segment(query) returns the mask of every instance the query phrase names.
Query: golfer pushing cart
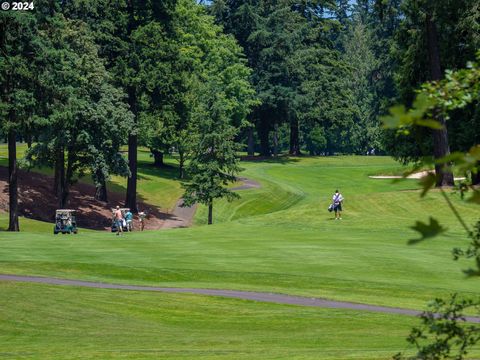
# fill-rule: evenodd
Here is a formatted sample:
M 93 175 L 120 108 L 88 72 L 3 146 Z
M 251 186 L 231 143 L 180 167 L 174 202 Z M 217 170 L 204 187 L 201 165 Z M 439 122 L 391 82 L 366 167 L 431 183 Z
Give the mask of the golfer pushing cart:
M 133 230 L 133 215 L 129 208 L 120 208 L 118 205 L 116 208 L 112 208 L 112 219 L 111 232 L 117 232 L 117 235 L 123 232 L 129 232 Z

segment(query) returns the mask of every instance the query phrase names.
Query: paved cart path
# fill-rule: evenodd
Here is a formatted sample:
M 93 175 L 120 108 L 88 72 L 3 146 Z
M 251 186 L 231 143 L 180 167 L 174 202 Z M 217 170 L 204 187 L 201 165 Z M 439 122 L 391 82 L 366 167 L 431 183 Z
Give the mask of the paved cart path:
M 162 292 L 171 293 L 184 293 L 214 296 L 272 303 L 338 309 L 345 309 L 361 311 L 367 311 L 394 314 L 417 316 L 422 313 L 416 310 L 356 303 L 330 300 L 318 298 L 314 298 L 270 293 L 232 290 L 201 289 L 197 288 L 174 288 L 115 284 L 54 278 L 47 277 L 9 275 L 0 275 L 0 280 L 7 281 L 35 283 L 54 285 L 76 286 L 103 289 Z M 468 322 L 480 323 L 480 317 L 465 317 Z
M 183 203 L 183 199 L 181 197 L 177 202 L 170 218 L 166 219 L 165 220 L 160 229 L 184 228 L 191 226 L 197 207 L 196 203 L 194 206 L 186 207 L 182 207 Z
M 176 204 L 171 217 L 165 220 L 161 227 L 162 229 L 166 229 L 188 227 L 192 225 L 193 219 L 197 208 L 196 204 L 192 206 L 188 207 L 183 207 L 183 199 L 179 199 Z M 257 189 L 262 187 L 257 181 L 249 179 L 242 177 L 237 179 L 243 184 L 236 187 L 230 189 L 233 191 L 238 191 L 252 189 Z
M 257 189 L 261 188 L 261 185 L 257 181 L 243 177 L 239 177 L 238 180 L 242 182 L 242 185 L 232 188 L 229 190 L 235 191 L 253 189 Z

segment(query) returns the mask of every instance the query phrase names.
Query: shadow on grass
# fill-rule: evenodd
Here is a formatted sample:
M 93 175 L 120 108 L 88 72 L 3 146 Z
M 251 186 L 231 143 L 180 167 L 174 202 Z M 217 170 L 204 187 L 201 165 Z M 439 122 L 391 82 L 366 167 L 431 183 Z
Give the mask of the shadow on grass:
M 54 223 L 55 211 L 58 207 L 56 196 L 52 196 L 53 178 L 42 174 L 20 170 L 18 174 L 19 190 L 19 214 L 24 217 L 49 223 Z M 94 199 L 95 186 L 80 182 L 71 187 L 67 208 L 77 209 L 77 225 L 82 228 L 101 230 L 111 227 L 112 221 L 112 214 L 111 209 L 117 205 L 123 205 L 124 193 L 109 191 L 109 203 L 102 202 Z M 165 220 L 177 220 L 177 216 L 165 212 L 156 206 L 146 203 L 138 196 L 138 208 L 147 212 L 148 216 L 145 229 L 159 229 Z M 8 177 L 8 169 L 0 166 L 0 189 L 3 184 L 3 191 L 0 191 L 1 209 L 8 210 L 8 186 L 6 185 Z M 139 219 L 134 219 L 134 228 L 140 228 Z M 5 230 L 3 226 L 0 230 Z
M 244 162 L 258 162 L 265 163 L 280 164 L 284 165 L 293 163 L 297 163 L 301 161 L 299 157 L 293 157 L 286 155 L 280 155 L 276 157 L 254 156 L 244 156 L 240 157 L 241 161 Z
M 160 179 L 168 180 L 173 181 L 181 181 L 186 179 L 179 179 L 179 173 L 178 166 L 168 165 L 161 167 L 154 166 L 152 162 L 144 161 L 139 161 L 137 170 L 137 180 L 144 181 L 152 181 L 152 177 Z M 124 178 L 121 184 L 120 183 L 109 181 L 107 185 L 110 194 L 112 192 L 121 194 L 125 196 L 127 189 L 127 178 Z M 147 203 L 149 201 L 137 191 L 137 202 Z M 85 179 L 81 182 L 86 182 L 93 185 L 91 179 Z
M 143 173 L 144 174 L 149 176 L 153 176 L 165 179 L 172 180 L 179 180 L 179 170 L 178 166 L 170 165 L 170 164 L 160 167 L 154 166 L 152 162 L 140 161 L 138 164 L 138 172 L 141 177 Z

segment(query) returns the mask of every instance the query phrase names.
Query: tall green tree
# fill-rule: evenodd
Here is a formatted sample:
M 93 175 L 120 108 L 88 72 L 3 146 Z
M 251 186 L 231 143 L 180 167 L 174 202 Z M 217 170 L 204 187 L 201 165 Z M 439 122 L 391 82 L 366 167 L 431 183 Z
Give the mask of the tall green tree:
M 304 104 L 322 103 L 323 97 L 331 96 L 331 92 L 323 92 L 321 87 L 315 92 L 312 85 L 315 81 L 318 86 L 322 81 L 320 77 L 331 72 L 338 74 L 337 68 L 342 72 L 346 69 L 341 63 L 338 51 L 335 47 L 335 40 L 341 28 L 338 21 L 328 15 L 338 9 L 334 1 L 314 1 L 300 2 L 287 0 L 277 1 L 214 1 L 211 10 L 228 32 L 233 34 L 245 50 L 249 64 L 253 71 L 252 80 L 261 102 L 252 112 L 252 120 L 255 124 L 260 142 L 260 154 L 267 156 L 271 154 L 270 131 L 275 132 L 272 138 L 275 143 L 283 124 L 289 124 L 289 153 L 300 154 L 303 139 L 314 124 L 303 123 L 305 118 L 312 118 L 313 110 Z M 346 143 L 347 128 L 343 128 L 344 120 L 328 117 L 328 121 L 334 123 L 339 128 L 338 132 L 343 134 L 342 140 Z M 337 110 L 344 104 L 329 103 Z M 311 62 L 303 61 L 300 54 L 306 55 Z M 316 65 L 318 72 L 311 72 Z M 249 139 L 250 145 L 252 138 L 250 134 Z M 332 85 L 328 90 L 338 85 Z M 326 112 L 330 109 L 324 108 Z
M 480 340 L 480 329 L 477 324 L 466 324 L 465 312 L 479 312 L 479 298 L 463 297 L 453 294 L 447 299 L 436 299 L 430 302 L 429 309 L 421 315 L 421 325 L 414 327 L 406 340 L 417 348 L 417 353 L 411 357 L 399 353 L 393 359 L 463 359 L 467 357 L 472 349 Z M 439 113 L 446 119 L 451 119 L 454 112 L 473 104 L 479 104 L 480 76 L 479 61 L 475 63 L 470 62 L 467 69 L 455 71 L 448 71 L 444 80 L 424 84 L 421 88 L 412 109 L 408 109 L 403 106 L 398 106 L 392 109 L 390 116 L 384 118 L 385 125 L 397 129 L 401 128 L 402 132 L 416 124 L 423 127 L 438 128 L 442 125 L 431 116 Z M 470 241 L 467 249 L 454 248 L 452 252 L 455 260 L 465 258 L 474 260 L 474 266 L 463 271 L 469 277 L 480 276 L 480 224 L 478 220 L 472 228 L 466 223 L 450 200 L 444 189 L 440 189 L 441 194 L 445 197 L 449 208 L 453 210 L 453 214 L 465 230 Z M 436 161 L 443 163 L 449 163 L 453 159 L 458 170 L 466 175 L 480 172 L 480 147 L 477 143 L 466 152 L 457 152 Z M 419 242 L 443 232 L 444 228 L 435 219 L 431 219 L 430 224 L 423 224 L 419 220 L 413 229 L 417 230 L 421 237 L 415 243 Z M 480 190 L 467 181 L 461 187 L 461 195 L 466 201 L 479 204 Z M 435 176 L 430 175 L 423 181 L 424 189 L 421 196 L 425 195 L 436 183 Z M 476 58 L 480 60 L 480 52 Z
M 402 4 L 403 18 L 398 34 L 397 49 L 397 58 L 401 65 L 398 72 L 400 94 L 404 103 L 411 104 L 415 91 L 422 82 L 433 80 L 437 81 L 443 78 L 445 69 L 460 69 L 466 61 L 474 59 L 474 54 L 479 45 L 479 38 L 478 26 L 466 27 L 465 24 L 475 25 L 473 19 L 479 19 L 478 5 L 476 1 L 470 0 L 465 0 L 453 2 L 445 1 L 413 1 L 406 1 Z M 442 129 L 431 130 L 431 155 L 437 159 L 442 157 L 450 152 L 450 142 L 448 138 L 448 133 L 455 128 L 445 121 L 438 112 L 438 119 L 443 125 Z M 453 175 L 442 165 L 436 164 L 437 186 L 453 184 Z M 424 129 L 413 133 L 418 142 L 429 143 L 425 138 Z M 473 109 L 464 109 L 458 112 L 457 121 L 461 121 L 469 118 L 468 112 Z M 406 158 L 412 153 L 407 153 Z
M 148 104 L 157 103 L 160 99 L 161 94 L 155 89 L 143 87 L 141 82 L 142 76 L 142 66 L 148 66 L 153 59 L 147 59 L 147 64 L 142 63 L 142 55 L 137 52 L 136 41 L 129 41 L 128 53 L 123 53 L 121 57 L 117 60 L 118 64 L 116 69 L 123 73 L 124 85 L 127 91 L 130 107 L 135 117 L 135 121 L 138 129 L 138 122 L 141 111 L 145 110 L 142 106 L 142 96 L 152 96 L 145 102 Z M 127 12 L 128 16 L 127 29 L 127 35 L 131 40 L 137 35 L 137 42 L 142 41 L 140 34 L 159 24 L 163 24 L 168 30 L 172 12 L 175 6 L 176 0 L 157 1 L 145 4 L 143 1 L 129 0 L 127 3 Z M 131 175 L 128 179 L 125 206 L 136 212 L 137 210 L 137 202 L 136 198 L 137 190 L 137 162 L 138 130 L 135 130 L 130 133 L 128 141 L 128 149 L 129 167 Z M 156 83 L 155 85 L 161 87 L 163 83 Z
M 95 35 L 96 42 L 100 47 L 100 56 L 106 60 L 106 69 L 112 73 L 116 86 L 122 87 L 127 94 L 127 102 L 134 117 L 135 127 L 129 132 L 128 145 L 128 158 L 130 174 L 128 178 L 125 206 L 137 212 L 137 153 L 139 141 L 139 131 L 146 126 L 141 123 L 142 119 L 152 120 L 152 113 L 159 113 L 159 108 L 165 103 L 163 90 L 165 77 L 153 84 L 153 79 L 159 80 L 159 73 L 158 68 L 164 66 L 163 59 L 156 64 L 152 57 L 165 49 L 164 41 L 172 32 L 171 21 L 177 0 L 170 0 L 146 2 L 139 0 L 117 0 L 113 1 L 103 0 L 98 1 L 89 0 L 80 2 L 64 2 L 63 12 L 69 17 L 81 19 L 89 24 Z M 154 44 L 145 37 L 149 34 L 163 40 Z M 153 29 L 161 29 L 161 34 L 151 33 Z M 153 78 L 148 78 L 149 71 Z M 148 47 L 154 45 L 150 52 Z
M 48 165 L 55 167 L 55 185 L 60 207 L 64 207 L 68 200 L 70 187 L 78 176 L 82 176 L 87 170 L 91 171 L 98 189 L 103 188 L 110 173 L 126 174 L 128 171 L 119 153 L 120 148 L 132 126 L 131 114 L 124 102 L 124 96 L 121 90 L 116 89 L 111 83 L 111 78 L 98 54 L 98 48 L 88 25 L 81 21 L 67 19 L 60 13 L 56 13 L 46 20 L 40 41 L 43 64 L 40 79 L 46 90 L 41 101 L 54 104 L 45 114 L 46 120 L 38 143 L 28 151 L 27 156 L 32 163 Z M 101 190 L 97 190 L 98 197 L 103 198 Z
M 35 60 L 37 48 L 35 42 L 38 36 L 36 18 L 29 12 L 1 11 L 0 16 L 0 82 L 1 86 L 0 99 L 0 128 L 7 136 L 8 141 L 9 197 L 9 231 L 19 231 L 18 212 L 18 170 L 16 144 L 18 138 L 22 133 L 35 119 L 35 107 L 37 106 L 35 96 L 35 77 L 36 67 Z
M 351 91 L 351 97 L 352 103 L 350 104 L 354 118 L 354 123 L 350 133 L 351 151 L 360 154 L 365 154 L 369 149 L 374 148 L 379 149 L 380 145 L 380 126 L 378 120 L 378 115 L 375 102 L 379 100 L 376 95 L 374 84 L 374 78 L 379 65 L 372 48 L 373 38 L 371 31 L 360 14 L 356 13 L 344 37 L 343 44 L 344 51 L 343 58 L 350 68 L 349 76 L 345 77 L 346 85 Z
M 208 206 L 208 225 L 213 222 L 213 199 L 222 198 L 233 199 L 238 196 L 225 186 L 236 180 L 236 175 L 240 170 L 237 153 L 239 146 L 236 139 L 241 127 L 246 126 L 247 118 L 252 106 L 256 105 L 255 92 L 249 82 L 250 70 L 245 66 L 241 49 L 233 38 L 222 34 L 221 28 L 213 24 L 213 19 L 203 16 L 198 23 L 204 30 L 211 29 L 203 34 L 205 37 L 201 43 L 202 52 L 199 60 L 202 65 L 202 71 L 198 73 L 198 90 L 193 115 L 191 159 L 186 169 L 191 180 L 185 185 L 184 203 L 188 206 L 198 202 Z

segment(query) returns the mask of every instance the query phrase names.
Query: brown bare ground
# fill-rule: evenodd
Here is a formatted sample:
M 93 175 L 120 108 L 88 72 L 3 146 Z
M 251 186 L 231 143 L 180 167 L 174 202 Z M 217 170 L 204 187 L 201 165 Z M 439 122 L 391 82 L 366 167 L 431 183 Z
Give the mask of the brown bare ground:
M 29 218 L 53 223 L 58 201 L 53 193 L 53 178 L 42 174 L 19 170 L 19 209 L 20 215 Z M 105 203 L 94 199 L 95 186 L 83 183 L 76 183 L 71 189 L 69 202 L 66 208 L 77 209 L 77 223 L 79 227 L 99 230 L 110 228 L 112 216 L 111 209 L 117 205 L 122 206 L 126 195 L 122 193 L 108 192 L 109 202 Z M 183 224 L 174 214 L 168 214 L 155 206 L 144 202 L 138 202 L 139 210 L 147 211 L 148 217 L 145 226 L 145 230 L 152 230 L 161 229 L 165 223 L 171 223 L 171 219 Z M 8 169 L 0 166 L 0 211 L 8 211 Z M 134 229 L 140 229 L 140 224 L 135 215 L 134 224 Z

